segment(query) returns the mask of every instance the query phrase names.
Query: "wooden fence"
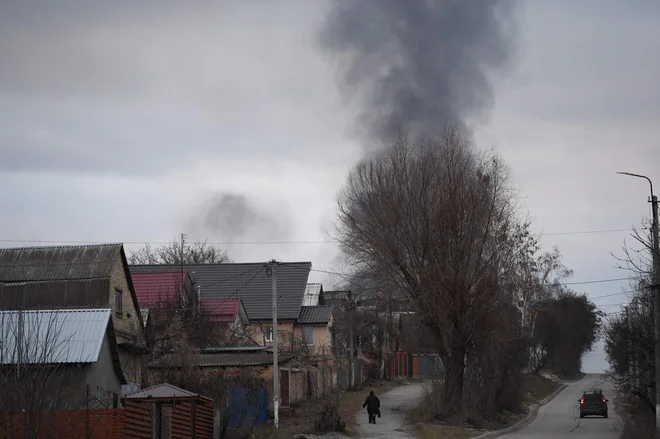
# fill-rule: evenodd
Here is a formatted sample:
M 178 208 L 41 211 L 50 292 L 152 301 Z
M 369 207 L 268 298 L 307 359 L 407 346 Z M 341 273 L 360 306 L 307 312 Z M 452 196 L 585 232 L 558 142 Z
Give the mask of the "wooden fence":
M 160 423 L 163 415 L 162 407 L 171 405 L 171 439 L 213 439 L 214 420 L 213 405 L 202 400 L 186 399 L 174 399 L 166 402 L 155 399 L 151 402 L 145 399 L 134 400 L 126 399 L 124 403 L 125 417 L 125 439 L 152 439 L 152 412 L 157 416 L 156 423 Z
M 152 406 L 128 400 L 124 400 L 125 422 L 124 426 L 126 439 L 152 439 Z
M 53 439 L 57 438 L 76 439 L 124 439 L 124 424 L 125 418 L 123 409 L 111 409 L 83 410 L 66 410 L 46 413 L 40 416 L 23 413 L 0 413 L 0 439 L 12 439 L 18 437 L 25 437 L 27 432 L 32 437 L 37 437 L 41 439 Z

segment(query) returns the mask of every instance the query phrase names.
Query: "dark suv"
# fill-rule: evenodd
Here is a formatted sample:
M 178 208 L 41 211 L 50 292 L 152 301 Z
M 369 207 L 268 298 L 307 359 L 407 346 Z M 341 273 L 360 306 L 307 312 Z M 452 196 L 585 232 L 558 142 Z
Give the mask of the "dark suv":
M 580 400 L 580 418 L 591 415 L 602 416 L 608 419 L 608 408 L 607 404 L 608 400 L 603 395 L 601 389 L 597 389 L 585 392 Z

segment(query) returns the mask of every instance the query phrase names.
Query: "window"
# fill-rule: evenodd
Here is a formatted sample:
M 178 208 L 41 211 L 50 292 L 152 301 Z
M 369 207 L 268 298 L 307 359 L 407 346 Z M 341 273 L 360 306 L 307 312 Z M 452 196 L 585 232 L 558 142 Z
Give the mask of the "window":
M 305 345 L 313 345 L 314 343 L 314 328 L 310 326 L 305 326 L 301 328 L 302 336 L 302 343 Z
M 123 310 L 122 303 L 122 291 L 119 289 L 115 288 L 115 310 L 118 315 L 122 315 Z
M 270 326 L 264 328 L 264 341 L 267 342 L 273 342 L 273 328 Z

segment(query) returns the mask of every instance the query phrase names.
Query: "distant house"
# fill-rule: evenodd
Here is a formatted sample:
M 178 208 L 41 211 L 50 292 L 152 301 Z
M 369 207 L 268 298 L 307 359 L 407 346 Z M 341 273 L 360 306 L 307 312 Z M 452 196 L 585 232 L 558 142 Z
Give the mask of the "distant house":
M 274 359 L 271 348 L 264 346 L 252 346 L 250 347 L 218 347 L 206 348 L 200 351 L 196 360 L 199 368 L 204 375 L 221 375 L 229 379 L 233 376 L 248 373 L 255 377 L 262 378 L 265 382 L 265 387 L 267 395 L 268 407 L 272 410 L 272 384 L 274 368 Z M 294 367 L 295 355 L 290 353 L 280 353 L 278 357 L 278 365 L 280 372 L 281 403 L 283 408 L 306 399 L 307 392 L 307 381 L 305 372 Z M 159 359 L 149 364 L 148 368 L 156 373 L 160 370 L 180 367 L 183 362 L 175 353 L 168 357 Z
M 105 244 L 77 246 L 13 248 L 0 249 L 0 310 L 108 308 L 112 309 L 112 322 L 117 341 L 123 374 L 128 383 L 123 392 L 138 388 L 141 382 L 142 356 L 147 352 L 147 348 L 142 317 L 122 244 Z
M 118 348 L 110 309 L 62 309 L 50 310 L 0 311 L 0 369 L 11 367 L 2 373 L 0 392 L 13 392 L 11 374 L 21 374 L 19 366 L 23 367 L 25 376 L 21 379 L 34 379 L 43 381 L 44 385 L 34 387 L 47 394 L 30 396 L 34 398 L 57 399 L 56 409 L 93 408 L 110 408 L 118 406 L 122 385 L 127 384 L 121 368 Z
M 298 361 L 306 367 L 314 369 L 314 373 L 303 374 L 307 377 L 314 376 L 319 388 L 324 392 L 337 375 L 333 369 L 330 332 L 333 322 L 332 307 L 319 304 L 322 296 L 322 286 L 318 284 L 308 284 L 308 279 L 311 268 L 311 262 L 279 263 L 276 269 L 277 283 L 277 306 L 278 344 L 281 353 L 295 353 Z M 244 307 L 249 323 L 246 327 L 245 336 L 247 342 L 259 346 L 273 346 L 272 277 L 266 263 L 222 263 L 186 265 L 185 270 L 189 272 L 202 304 L 206 301 L 221 299 L 225 300 L 239 298 Z M 167 271 L 177 267 L 169 265 L 140 265 L 130 267 L 132 273 Z M 301 374 L 292 370 L 284 369 L 282 377 L 283 382 L 300 378 Z M 305 384 L 306 388 L 314 387 Z M 318 390 L 311 393 L 318 394 Z
M 305 292 L 303 297 L 302 306 L 315 306 L 324 304 L 324 293 L 322 284 L 318 283 L 308 283 L 306 287 Z
M 246 310 L 240 298 L 234 298 L 204 297 L 200 299 L 200 314 L 202 318 L 208 322 L 227 326 L 230 330 L 234 330 L 239 334 L 244 334 L 245 329 L 249 323 Z
M 332 349 L 332 342 L 333 308 L 331 305 L 318 305 L 316 306 L 303 306 L 295 325 L 295 331 L 302 344 L 316 354 L 329 354 Z
M 151 310 L 161 308 L 171 308 L 176 307 L 184 310 L 194 301 L 194 297 L 192 293 L 192 282 L 187 272 L 178 271 L 162 271 L 164 272 L 144 273 L 132 273 L 131 275 L 137 299 L 141 310 Z
M 250 323 L 246 328 L 246 335 L 255 345 L 272 345 L 273 340 L 272 323 L 272 280 L 265 263 L 223 263 L 219 264 L 199 264 L 187 265 L 183 268 L 189 273 L 201 302 L 216 298 L 240 298 Z M 277 266 L 278 316 L 278 333 L 282 349 L 290 348 L 294 342 L 294 327 L 300 315 L 307 286 L 307 282 L 311 266 L 311 262 L 299 262 L 295 263 L 282 263 Z M 170 271 L 181 267 L 170 265 L 135 265 L 130 267 L 131 273 L 157 272 Z
M 142 316 L 145 332 L 150 342 L 153 343 L 155 332 L 161 329 L 154 326 L 156 321 L 165 321 L 170 322 L 176 320 L 182 321 L 186 316 L 190 316 L 193 311 L 195 297 L 192 291 L 192 282 L 188 273 L 180 271 L 167 271 L 151 273 L 132 273 L 131 277 Z

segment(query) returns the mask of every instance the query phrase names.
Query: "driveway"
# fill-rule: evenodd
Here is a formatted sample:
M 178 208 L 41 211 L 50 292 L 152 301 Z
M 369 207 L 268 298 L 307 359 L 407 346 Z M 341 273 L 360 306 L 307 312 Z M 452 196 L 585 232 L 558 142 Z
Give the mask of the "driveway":
M 519 431 L 500 436 L 501 439 L 558 439 L 562 438 L 581 439 L 602 439 L 611 437 L 611 432 L 613 424 L 617 418 L 615 411 L 616 405 L 610 382 L 606 381 L 605 376 L 600 374 L 588 374 L 581 380 L 570 384 L 549 403 L 540 408 L 538 415 L 532 423 Z M 579 405 L 578 401 L 584 390 L 602 387 L 605 397 L 609 399 L 608 408 L 609 418 L 595 417 L 579 418 Z
M 357 416 L 357 431 L 360 438 L 378 438 L 401 439 L 411 439 L 416 438 L 413 429 L 405 424 L 405 410 L 412 408 L 418 403 L 422 395 L 422 384 L 416 383 L 401 386 L 381 395 L 376 393 L 380 400 L 381 404 L 381 418 L 376 419 L 376 424 L 369 424 L 366 409 L 362 409 Z

